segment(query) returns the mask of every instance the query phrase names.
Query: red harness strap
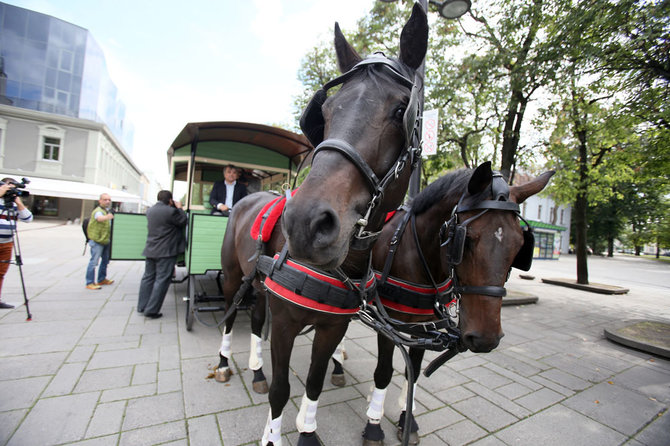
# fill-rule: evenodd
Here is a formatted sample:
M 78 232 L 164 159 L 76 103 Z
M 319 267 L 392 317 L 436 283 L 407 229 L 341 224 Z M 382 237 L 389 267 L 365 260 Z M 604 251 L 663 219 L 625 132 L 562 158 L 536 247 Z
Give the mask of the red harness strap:
M 452 283 L 450 279 L 438 286 L 437 290 L 431 286 L 413 283 L 390 277 L 389 276 L 384 284 L 378 283 L 378 291 L 381 302 L 385 307 L 408 314 L 417 315 L 434 315 L 435 301 L 438 295 L 448 290 Z M 375 272 L 376 279 L 381 279 L 381 273 Z
M 299 306 L 321 312 L 339 315 L 354 315 L 360 310 L 360 300 L 356 293 L 352 291 L 339 279 L 326 273 L 315 270 L 287 258 L 280 268 L 273 271 L 264 280 L 265 287 L 274 294 Z M 373 276 L 364 284 L 367 291 L 376 284 Z M 262 271 L 272 268 L 271 265 L 262 265 L 265 261 L 262 257 L 258 267 Z M 275 254 L 274 260 L 279 259 L 279 254 Z M 354 281 L 355 285 L 360 286 L 360 281 Z

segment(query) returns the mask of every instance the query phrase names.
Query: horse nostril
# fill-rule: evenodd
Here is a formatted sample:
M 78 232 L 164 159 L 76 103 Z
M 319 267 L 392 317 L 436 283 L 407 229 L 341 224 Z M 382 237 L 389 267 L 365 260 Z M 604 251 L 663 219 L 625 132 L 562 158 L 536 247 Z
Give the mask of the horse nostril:
M 474 331 L 463 335 L 463 341 L 466 347 L 473 352 L 478 353 L 486 353 L 491 351 L 498 346 L 499 342 L 503 335 L 499 335 L 491 337 L 487 337 L 476 331 Z
M 337 239 L 339 232 L 339 219 L 333 210 L 329 208 L 316 208 L 313 212 L 313 217 L 309 225 L 309 229 L 313 236 L 313 248 L 323 248 L 329 246 Z

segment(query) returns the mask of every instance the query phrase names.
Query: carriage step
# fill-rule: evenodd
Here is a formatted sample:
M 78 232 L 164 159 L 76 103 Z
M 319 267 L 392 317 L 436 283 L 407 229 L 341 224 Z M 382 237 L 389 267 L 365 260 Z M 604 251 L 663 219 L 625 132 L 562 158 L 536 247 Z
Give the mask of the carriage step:
M 198 307 L 194 309 L 194 311 L 201 312 L 208 312 L 225 311 L 226 308 L 224 307 Z
M 206 296 L 196 295 L 195 297 L 195 301 L 198 302 L 220 302 L 225 300 L 226 299 L 222 296 Z M 189 296 L 185 296 L 181 299 L 185 302 L 190 300 Z

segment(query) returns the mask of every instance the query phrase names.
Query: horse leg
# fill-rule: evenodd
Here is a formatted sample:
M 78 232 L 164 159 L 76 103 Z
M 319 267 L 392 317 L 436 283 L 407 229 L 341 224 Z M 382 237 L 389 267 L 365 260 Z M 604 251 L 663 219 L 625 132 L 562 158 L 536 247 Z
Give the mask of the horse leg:
M 369 405 L 366 413 L 368 420 L 365 428 L 363 432 L 363 446 L 379 446 L 383 445 L 383 440 L 385 436 L 381 427 L 380 423 L 384 413 L 384 404 L 387 388 L 391 381 L 393 373 L 393 366 L 392 362 L 394 351 L 394 343 L 384 336 L 378 335 L 377 339 L 378 349 L 377 365 L 374 374 L 375 387 L 369 399 Z
M 346 352 L 344 343 L 343 339 L 338 345 L 333 355 L 332 356 L 332 360 L 334 367 L 331 377 L 331 383 L 336 386 L 341 387 L 345 386 L 346 382 L 342 365 L 344 360 L 346 359 Z
M 232 375 L 232 371 L 229 366 L 229 359 L 232 354 L 232 339 L 234 322 L 237 314 L 236 309 L 225 322 L 225 327 L 219 352 L 219 363 L 215 372 L 215 381 L 224 383 L 229 381 Z M 224 280 L 223 287 L 223 292 L 228 310 L 233 304 L 235 295 L 239 290 L 242 284 L 242 278 L 243 274 L 239 264 L 235 259 L 229 259 L 227 257 L 222 266 Z
M 297 323 L 286 320 L 286 311 L 282 311 L 281 307 L 273 307 L 272 339 L 271 346 L 272 380 L 269 390 L 269 396 L 270 410 L 261 443 L 262 446 L 282 446 L 281 434 L 282 412 L 290 397 L 289 369 L 290 359 L 295 339 L 302 327 Z M 265 296 L 272 300 L 277 298 Z
M 263 372 L 262 343 L 261 334 L 266 315 L 266 297 L 264 292 L 255 291 L 257 297 L 254 309 L 252 313 L 251 326 L 249 365 L 249 369 L 253 371 L 254 375 L 252 383 L 253 391 L 259 394 L 266 394 L 269 390 L 266 378 Z
M 232 354 L 232 340 L 234 320 L 237 312 L 235 311 L 230 316 L 226 322 L 221 344 L 219 352 L 219 363 L 215 371 L 215 380 L 218 382 L 224 383 L 229 381 L 232 375 L 232 371 L 229 366 L 229 359 Z
M 407 373 L 406 378 L 403 386 L 403 390 L 400 394 L 398 401 L 399 404 L 402 409 L 398 422 L 397 438 L 402 441 L 407 409 L 407 401 L 406 397 L 408 389 Z M 412 384 L 414 388 L 413 396 L 415 397 L 416 389 L 416 382 L 421 369 L 421 364 L 425 351 L 424 349 L 410 348 L 409 353 L 411 365 L 413 369 L 414 381 Z M 410 421 L 410 428 L 409 445 L 415 445 L 419 443 L 418 426 L 413 415 Z M 413 398 L 411 402 L 412 412 L 415 410 L 415 399 Z
M 321 444 L 315 432 L 317 428 L 316 415 L 319 397 L 322 391 L 329 360 L 347 331 L 349 320 L 344 323 L 329 325 L 316 325 L 315 334 L 312 346 L 311 362 L 306 382 L 305 390 L 298 415 L 296 419 L 296 426 L 300 434 L 298 446 L 320 446 Z

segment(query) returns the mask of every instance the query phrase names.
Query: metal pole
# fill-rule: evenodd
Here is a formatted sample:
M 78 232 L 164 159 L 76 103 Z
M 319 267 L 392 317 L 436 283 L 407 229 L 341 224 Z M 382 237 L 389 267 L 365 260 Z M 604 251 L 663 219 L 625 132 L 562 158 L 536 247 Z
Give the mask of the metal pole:
M 421 182 L 422 160 L 420 157 L 412 174 L 409 183 L 409 197 L 414 198 L 419 192 L 421 188 Z M 424 104 L 425 97 L 424 96 L 424 89 L 423 86 L 419 93 L 418 110 L 418 115 L 420 118 L 420 124 L 417 131 L 418 135 L 418 141 L 422 143 L 422 128 Z M 423 62 L 417 70 L 417 74 L 423 79 L 425 74 L 425 61 L 429 54 L 426 54 Z M 428 13 L 428 0 L 419 0 L 420 5 L 421 5 L 426 13 Z

